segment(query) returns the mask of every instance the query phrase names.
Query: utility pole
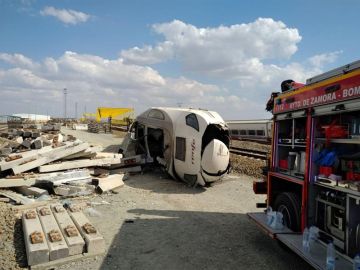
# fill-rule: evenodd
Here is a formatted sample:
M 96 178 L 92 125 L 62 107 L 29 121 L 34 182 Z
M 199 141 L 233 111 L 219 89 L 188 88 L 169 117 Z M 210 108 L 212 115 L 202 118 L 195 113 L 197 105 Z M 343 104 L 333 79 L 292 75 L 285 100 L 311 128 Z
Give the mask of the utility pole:
M 65 88 L 63 89 L 64 95 L 64 117 L 66 120 L 67 116 L 67 89 Z
M 78 104 L 79 103 L 75 102 L 75 119 L 77 119 L 77 110 Z

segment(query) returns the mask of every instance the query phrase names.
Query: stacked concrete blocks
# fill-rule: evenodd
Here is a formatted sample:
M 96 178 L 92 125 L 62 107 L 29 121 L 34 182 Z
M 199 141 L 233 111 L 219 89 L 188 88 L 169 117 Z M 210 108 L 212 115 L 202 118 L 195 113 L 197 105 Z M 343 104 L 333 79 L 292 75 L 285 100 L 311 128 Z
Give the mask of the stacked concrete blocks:
M 88 254 L 103 253 L 105 252 L 105 243 L 104 239 L 90 222 L 88 219 L 80 209 L 75 205 L 73 205 L 70 209 L 69 215 L 70 215 L 76 226 L 85 240 L 87 252 Z
M 70 256 L 80 254 L 82 254 L 84 250 L 85 244 L 85 242 L 79 232 L 74 223 L 63 206 L 60 204 L 54 204 L 50 206 L 52 210 L 56 220 L 64 237 L 69 249 L 69 254 Z
M 49 248 L 49 255 L 50 261 L 60 259 L 69 256 L 69 249 L 57 223 L 50 209 L 47 205 L 43 207 L 38 207 L 37 210 L 39 214 L 40 221 L 44 231 L 45 235 Z
M 37 212 L 34 210 L 30 210 L 23 213 L 22 218 L 24 236 L 27 256 L 28 265 L 33 265 L 48 262 L 49 260 L 49 250 L 48 246 Z

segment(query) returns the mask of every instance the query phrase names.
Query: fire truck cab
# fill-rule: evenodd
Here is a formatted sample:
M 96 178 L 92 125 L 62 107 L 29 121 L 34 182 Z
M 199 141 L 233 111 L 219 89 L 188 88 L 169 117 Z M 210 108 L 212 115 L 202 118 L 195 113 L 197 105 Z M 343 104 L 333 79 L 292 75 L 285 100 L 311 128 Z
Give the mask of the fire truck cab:
M 284 227 L 280 229 L 268 224 L 266 211 L 258 213 L 248 213 L 248 216 L 272 237 L 282 242 L 305 260 L 316 269 L 326 269 L 326 250 L 328 242 L 333 242 L 336 249 L 336 269 L 352 269 L 353 259 L 360 251 L 360 60 L 314 77 L 307 80 L 305 85 L 279 93 L 274 99 L 273 110 L 273 127 L 272 152 L 267 174 L 263 181 L 254 181 L 254 193 L 259 194 L 267 194 L 266 206 L 274 211 L 282 213 Z M 310 248 L 310 252 L 303 249 L 302 241 L 303 237 L 302 232 L 311 226 L 316 226 L 319 230 L 319 237 Z

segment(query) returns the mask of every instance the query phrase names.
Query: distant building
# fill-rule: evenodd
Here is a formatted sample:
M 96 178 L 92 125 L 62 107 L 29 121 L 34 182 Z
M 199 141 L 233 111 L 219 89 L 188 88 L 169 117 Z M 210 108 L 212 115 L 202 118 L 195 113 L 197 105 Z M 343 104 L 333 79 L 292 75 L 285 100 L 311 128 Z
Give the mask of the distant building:
M 45 122 L 50 120 L 50 116 L 46 115 L 31 114 L 27 114 L 24 113 L 20 114 L 13 114 L 13 116 L 19 117 L 26 120 L 38 122 Z

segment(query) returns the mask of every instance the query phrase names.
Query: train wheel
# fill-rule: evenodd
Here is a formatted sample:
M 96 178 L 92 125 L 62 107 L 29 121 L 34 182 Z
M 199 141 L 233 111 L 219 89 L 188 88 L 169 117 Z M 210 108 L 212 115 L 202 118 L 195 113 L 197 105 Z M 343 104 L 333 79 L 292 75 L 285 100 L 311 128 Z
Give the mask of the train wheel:
M 300 231 L 301 209 L 301 204 L 299 196 L 297 194 L 290 192 L 286 192 L 279 194 L 276 198 L 274 204 L 274 210 L 282 213 L 283 215 L 284 225 L 286 226 L 295 232 Z

